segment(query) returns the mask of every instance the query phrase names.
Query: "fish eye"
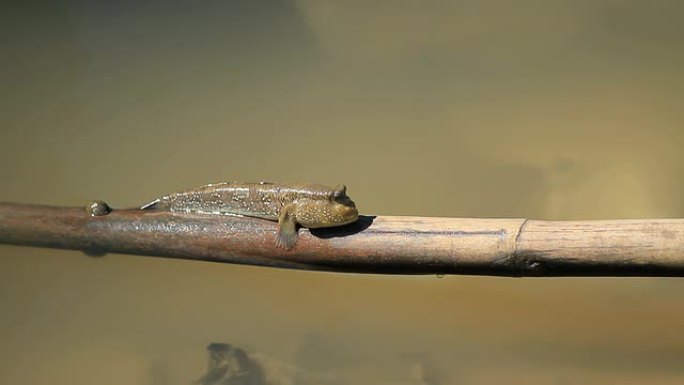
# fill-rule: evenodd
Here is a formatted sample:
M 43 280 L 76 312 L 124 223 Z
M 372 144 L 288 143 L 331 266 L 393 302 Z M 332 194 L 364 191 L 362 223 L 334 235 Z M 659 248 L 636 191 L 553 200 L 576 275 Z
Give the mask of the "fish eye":
M 340 185 L 336 187 L 332 195 L 333 198 L 335 199 L 343 197 L 346 193 L 346 186 L 344 185 Z

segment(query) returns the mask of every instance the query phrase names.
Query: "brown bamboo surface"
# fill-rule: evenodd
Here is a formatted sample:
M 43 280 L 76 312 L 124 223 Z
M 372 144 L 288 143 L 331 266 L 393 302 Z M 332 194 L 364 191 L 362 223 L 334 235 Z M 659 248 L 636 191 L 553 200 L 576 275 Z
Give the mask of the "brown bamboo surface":
M 461 274 L 507 276 L 684 276 L 684 219 L 610 220 L 586 221 L 553 221 L 522 219 L 443 218 L 396 216 L 363 216 L 355 223 L 344 227 L 313 230 L 299 229 L 299 243 L 292 251 L 275 248 L 276 223 L 256 218 L 205 215 L 181 215 L 164 212 L 148 212 L 135 209 L 113 211 L 107 215 L 91 216 L 84 209 L 5 203 L 0 203 L 0 243 L 30 246 L 82 250 L 90 254 L 120 253 L 195 260 L 327 271 L 396 274 Z

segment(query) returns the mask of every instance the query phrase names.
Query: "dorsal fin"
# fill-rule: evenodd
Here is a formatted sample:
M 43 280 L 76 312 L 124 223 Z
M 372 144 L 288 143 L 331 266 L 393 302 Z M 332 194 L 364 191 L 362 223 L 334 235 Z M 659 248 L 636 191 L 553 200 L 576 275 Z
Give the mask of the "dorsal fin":
M 161 200 L 162 199 L 157 199 L 144 205 L 139 208 L 142 210 L 153 209 L 158 205 Z

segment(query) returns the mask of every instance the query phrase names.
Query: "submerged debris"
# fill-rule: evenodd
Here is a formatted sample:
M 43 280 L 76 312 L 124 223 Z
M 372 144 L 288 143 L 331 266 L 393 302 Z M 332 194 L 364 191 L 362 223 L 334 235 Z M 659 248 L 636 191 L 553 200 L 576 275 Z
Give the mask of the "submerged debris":
M 259 363 L 250 358 L 246 351 L 240 348 L 224 343 L 211 343 L 206 347 L 209 355 L 207 370 L 206 374 L 200 379 L 196 383 L 203 385 L 267 385 L 262 367 Z

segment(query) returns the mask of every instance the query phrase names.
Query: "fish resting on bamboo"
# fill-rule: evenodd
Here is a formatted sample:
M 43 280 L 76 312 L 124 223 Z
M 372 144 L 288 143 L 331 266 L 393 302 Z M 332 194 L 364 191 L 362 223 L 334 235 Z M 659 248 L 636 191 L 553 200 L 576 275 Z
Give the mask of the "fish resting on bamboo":
M 278 222 L 276 245 L 287 250 L 294 248 L 298 239 L 297 227 L 314 228 L 334 227 L 348 224 L 358 220 L 358 211 L 355 204 L 346 194 L 346 188 L 343 184 L 333 188 L 315 184 L 284 184 L 267 182 L 249 183 L 228 182 L 207 185 L 194 189 L 167 195 L 140 207 L 144 210 L 160 210 L 173 212 L 224 215 L 238 215 L 261 218 Z

